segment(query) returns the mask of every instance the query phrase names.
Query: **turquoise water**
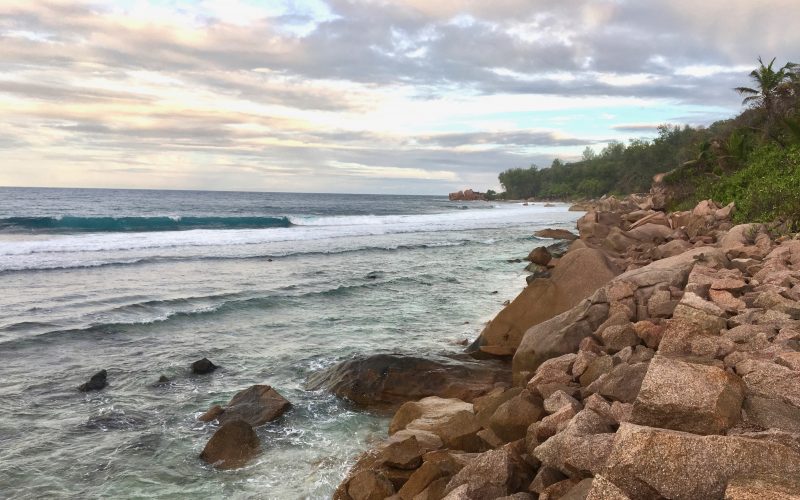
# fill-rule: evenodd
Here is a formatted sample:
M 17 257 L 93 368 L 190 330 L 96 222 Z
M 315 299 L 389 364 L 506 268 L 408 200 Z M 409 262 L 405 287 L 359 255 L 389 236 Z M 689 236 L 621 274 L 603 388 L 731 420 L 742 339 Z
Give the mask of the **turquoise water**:
M 524 286 L 524 264 L 507 262 L 524 256 L 538 241 L 531 233 L 540 227 L 572 227 L 578 215 L 561 206 L 448 202 L 444 197 L 418 197 L 86 190 L 0 189 L 0 406 L 0 496 L 8 498 L 184 498 L 200 494 L 206 498 L 328 498 L 359 451 L 386 434 L 386 419 L 355 410 L 327 393 L 303 390 L 307 375 L 357 353 L 457 351 L 457 341 L 475 338 L 483 324 Z M 258 429 L 263 455 L 241 470 L 219 472 L 196 458 L 215 429 L 195 419 L 212 404 L 227 402 L 234 393 L 255 383 L 268 383 L 294 403 L 293 409 L 278 420 Z M 109 387 L 98 393 L 80 394 L 75 388 L 102 367 L 109 371 Z M 208 376 L 191 376 L 188 364 L 204 355 L 223 368 Z M 162 373 L 174 380 L 166 387 L 152 387 Z M 263 226 L 268 219 L 289 221 L 277 226 Z

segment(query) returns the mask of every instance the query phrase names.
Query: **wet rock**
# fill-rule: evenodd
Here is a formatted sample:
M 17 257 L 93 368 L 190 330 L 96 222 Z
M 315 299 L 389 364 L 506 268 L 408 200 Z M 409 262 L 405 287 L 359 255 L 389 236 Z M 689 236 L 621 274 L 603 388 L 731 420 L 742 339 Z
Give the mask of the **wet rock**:
M 81 384 L 77 389 L 82 392 L 96 391 L 104 389 L 107 385 L 107 370 L 101 370 L 93 375 L 87 383 Z
M 736 436 L 700 435 L 677 431 L 652 428 L 623 423 L 617 432 L 612 450 L 602 475 L 631 498 L 666 498 L 685 500 L 723 498 L 727 483 L 734 478 L 756 477 L 796 477 L 800 472 L 800 454 L 785 445 L 766 440 L 759 440 Z
M 99 415 L 89 418 L 84 426 L 88 429 L 105 431 L 112 430 L 136 430 L 146 427 L 148 419 L 145 414 L 135 412 L 130 410 L 126 411 L 117 409 L 113 409 L 104 412 Z
M 548 228 L 548 229 L 539 230 L 534 233 L 535 236 L 542 238 L 546 238 L 566 240 L 572 241 L 578 239 L 578 236 L 571 232 L 567 230 L 561 229 L 552 229 Z
M 243 420 L 254 427 L 260 426 L 277 418 L 291 407 L 291 403 L 283 397 L 269 385 L 256 385 L 239 392 L 232 398 L 218 419 L 221 425 L 236 420 Z
M 207 374 L 213 372 L 219 367 L 206 358 L 203 358 L 192 363 L 191 367 L 193 374 Z
M 206 445 L 200 456 L 202 460 L 221 469 L 229 469 L 242 467 L 259 453 L 260 442 L 252 426 L 241 420 L 229 422 L 218 429 Z
M 657 355 L 652 361 L 642 383 L 638 396 L 634 403 L 630 421 L 637 424 L 703 434 L 719 434 L 734 426 L 739 420 L 743 398 L 743 385 L 737 377 L 717 367 L 686 362 Z
M 470 401 L 489 392 L 499 384 L 510 384 L 511 378 L 507 367 L 500 362 L 477 362 L 467 357 L 457 358 L 426 358 L 396 354 L 378 354 L 345 361 L 310 377 L 306 388 L 313 390 L 325 389 L 362 407 L 377 410 L 393 410 L 406 401 L 416 400 L 432 395 L 447 398 L 454 398 Z
M 546 247 L 538 247 L 532 250 L 528 256 L 528 260 L 535 264 L 545 266 L 551 261 L 552 257 Z
M 200 416 L 198 418 L 199 421 L 205 422 L 209 422 L 214 420 L 218 418 L 225 410 L 219 405 L 213 405 L 210 409 Z
M 167 377 L 168 376 L 162 374 L 159 378 L 153 385 L 155 387 L 159 387 L 167 385 L 171 382 L 171 379 Z

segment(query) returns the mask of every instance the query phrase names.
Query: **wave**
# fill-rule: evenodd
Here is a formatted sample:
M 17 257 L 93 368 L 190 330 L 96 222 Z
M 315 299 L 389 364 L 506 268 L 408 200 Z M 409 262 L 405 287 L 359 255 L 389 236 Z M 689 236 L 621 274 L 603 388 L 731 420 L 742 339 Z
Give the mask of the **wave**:
M 58 325 L 46 323 L 21 322 L 0 327 L 0 332 L 14 333 L 26 330 L 41 330 L 32 335 L 0 340 L 0 351 L 17 348 L 23 345 L 55 341 L 68 337 L 77 337 L 85 339 L 94 335 L 101 337 L 115 333 L 122 329 L 202 316 L 229 313 L 251 308 L 263 309 L 288 304 L 299 304 L 310 299 L 329 300 L 333 298 L 392 284 L 419 281 L 416 277 L 403 276 L 388 279 L 370 280 L 365 277 L 363 281 L 350 284 L 340 284 L 318 290 L 306 291 L 298 285 L 291 285 L 254 294 L 250 292 L 235 292 L 201 296 L 166 299 L 156 299 L 123 305 L 106 311 L 97 311 L 82 318 L 83 323 L 67 328 L 50 328 Z
M 0 218 L 0 232 L 13 233 L 60 233 L 91 232 L 97 233 L 175 231 L 198 229 L 252 229 L 287 228 L 293 226 L 288 217 L 247 216 L 227 217 L 205 217 L 193 216 L 189 217 L 171 216 L 141 217 L 91 217 L 61 216 L 59 217 L 20 217 Z
M 365 252 L 383 252 L 390 253 L 428 249 L 477 245 L 485 245 L 490 246 L 495 243 L 495 239 L 481 240 L 462 239 L 458 240 L 412 244 L 377 244 L 358 246 L 349 248 L 322 250 L 292 250 L 284 252 L 247 254 L 243 255 L 201 255 L 179 256 L 157 256 L 126 259 L 117 258 L 107 261 L 94 261 L 80 260 L 48 264 L 37 262 L 20 262 L 18 266 L 5 268 L 0 263 L 0 274 L 31 271 L 47 271 L 131 266 L 170 262 L 246 260 L 275 260 L 302 256 L 306 257 L 336 255 Z M 529 236 L 522 236 L 510 240 L 537 240 L 537 238 Z

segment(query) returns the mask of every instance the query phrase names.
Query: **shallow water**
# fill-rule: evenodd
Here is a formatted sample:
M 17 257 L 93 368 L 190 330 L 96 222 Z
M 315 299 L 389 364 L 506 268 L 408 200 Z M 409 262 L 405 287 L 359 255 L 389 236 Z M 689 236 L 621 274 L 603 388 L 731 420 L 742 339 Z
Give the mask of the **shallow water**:
M 355 410 L 328 394 L 303 390 L 307 375 L 355 354 L 383 351 L 436 352 L 458 351 L 457 341 L 474 338 L 487 321 L 524 286 L 524 263 L 508 263 L 508 259 L 524 257 L 539 242 L 531 233 L 540 227 L 572 227 L 578 215 L 562 206 L 447 202 L 444 198 L 327 195 L 0 189 L 0 268 L 0 406 L 0 496 L 11 498 L 73 497 L 216 498 L 328 498 L 359 451 L 386 434 L 387 419 Z M 255 383 L 269 383 L 295 405 L 279 420 L 257 429 L 264 450 L 259 458 L 240 471 L 215 471 L 196 458 L 215 429 L 195 419 L 213 404 L 225 404 L 234 393 Z M 112 223 L 103 230 L 68 227 L 28 227 L 7 222 L 13 217 L 82 218 L 214 217 L 214 227 L 142 230 L 139 221 L 129 230 Z M 289 227 L 224 227 L 224 219 L 234 217 L 287 217 Z M 75 388 L 100 368 L 109 370 L 109 388 L 84 395 Z M 188 364 L 205 355 L 223 368 L 207 376 L 191 376 Z M 165 387 L 152 386 L 162 373 L 174 381 Z

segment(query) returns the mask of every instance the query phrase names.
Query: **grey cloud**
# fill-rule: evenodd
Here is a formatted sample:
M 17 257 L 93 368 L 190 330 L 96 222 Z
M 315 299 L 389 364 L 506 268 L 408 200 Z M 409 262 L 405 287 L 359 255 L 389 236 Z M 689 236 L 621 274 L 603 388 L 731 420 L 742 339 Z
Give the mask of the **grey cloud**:
M 419 137 L 415 140 L 422 144 L 431 144 L 446 147 L 455 147 L 469 145 L 485 145 L 489 144 L 523 146 L 575 146 L 591 144 L 608 141 L 561 137 L 551 131 L 513 131 L 511 132 L 493 132 L 449 133 Z

